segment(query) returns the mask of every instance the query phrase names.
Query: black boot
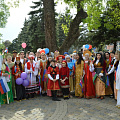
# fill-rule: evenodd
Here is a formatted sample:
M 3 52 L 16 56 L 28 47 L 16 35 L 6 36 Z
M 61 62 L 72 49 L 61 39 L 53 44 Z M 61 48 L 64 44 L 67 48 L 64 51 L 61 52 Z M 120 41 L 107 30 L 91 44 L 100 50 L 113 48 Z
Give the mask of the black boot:
M 61 100 L 57 98 L 57 91 L 55 89 L 54 94 L 55 92 L 54 97 L 54 101 L 61 101 Z

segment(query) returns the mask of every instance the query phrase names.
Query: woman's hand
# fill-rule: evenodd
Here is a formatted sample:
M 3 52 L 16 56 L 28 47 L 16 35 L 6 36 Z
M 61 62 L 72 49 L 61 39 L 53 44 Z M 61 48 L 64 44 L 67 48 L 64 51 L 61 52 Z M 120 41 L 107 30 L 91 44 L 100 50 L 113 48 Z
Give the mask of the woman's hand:
M 32 71 L 27 72 L 30 74 L 31 72 Z
M 16 73 L 15 76 L 18 76 L 18 73 Z
M 107 76 L 110 74 L 106 73 Z
M 53 82 L 56 82 L 56 79 L 53 79 Z

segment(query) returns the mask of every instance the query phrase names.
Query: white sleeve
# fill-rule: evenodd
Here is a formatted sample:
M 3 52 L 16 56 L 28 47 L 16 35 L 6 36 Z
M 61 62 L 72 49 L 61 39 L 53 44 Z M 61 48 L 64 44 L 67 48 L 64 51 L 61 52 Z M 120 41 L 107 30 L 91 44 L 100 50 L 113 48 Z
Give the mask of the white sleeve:
M 115 65 L 113 65 L 111 69 L 108 73 L 109 74 L 111 74 L 114 70 L 114 66 Z M 114 63 L 115 64 L 117 60 L 115 59 Z
M 92 63 L 92 68 L 90 65 L 89 69 L 91 73 L 92 72 L 94 71 L 94 65 Z
M 27 74 L 30 70 L 27 69 L 27 62 L 25 65 L 25 71 Z
M 111 69 L 108 73 L 109 74 L 111 74 L 114 70 L 114 64 Z
M 57 74 L 56 77 L 57 81 L 59 78 L 59 74 Z
M 34 69 L 33 73 L 36 77 L 38 74 L 38 69 L 36 67 L 35 70 Z
M 39 68 L 40 66 L 40 60 L 36 62 L 36 68 Z
M 49 74 L 48 73 L 48 78 L 51 80 L 53 80 L 52 76 Z

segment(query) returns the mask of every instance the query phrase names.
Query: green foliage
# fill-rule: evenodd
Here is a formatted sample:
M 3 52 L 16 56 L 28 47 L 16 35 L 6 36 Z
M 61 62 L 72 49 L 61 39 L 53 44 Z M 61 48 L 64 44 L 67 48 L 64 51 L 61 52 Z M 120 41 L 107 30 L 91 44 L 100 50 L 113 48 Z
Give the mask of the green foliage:
M 5 26 L 7 22 L 7 20 L 10 14 L 9 11 L 9 9 L 8 4 L 7 6 L 4 0 L 1 0 L 0 3 L 0 28 L 6 27 Z
M 56 39 L 57 39 L 58 47 L 60 47 L 65 39 L 68 33 L 69 25 L 70 25 L 69 21 L 67 21 L 65 17 L 67 17 L 67 14 L 65 15 L 65 14 L 59 14 L 58 17 L 56 19 L 57 22 L 56 22 L 56 33 L 57 35 L 56 35 Z M 71 19 L 71 17 L 69 17 L 69 20 Z M 67 27 L 65 28 L 65 26 Z M 66 29 L 66 30 L 65 30 Z
M 10 46 L 11 44 L 12 43 L 8 40 L 4 41 L 3 43 L 5 47 L 5 48 Z
M 64 32 L 65 36 L 67 36 L 69 31 L 70 24 L 72 20 L 72 15 L 71 17 L 70 11 L 67 7 L 66 10 L 65 15 L 64 13 L 62 18 L 59 18 L 64 20 L 64 24 L 63 22 L 61 26 Z

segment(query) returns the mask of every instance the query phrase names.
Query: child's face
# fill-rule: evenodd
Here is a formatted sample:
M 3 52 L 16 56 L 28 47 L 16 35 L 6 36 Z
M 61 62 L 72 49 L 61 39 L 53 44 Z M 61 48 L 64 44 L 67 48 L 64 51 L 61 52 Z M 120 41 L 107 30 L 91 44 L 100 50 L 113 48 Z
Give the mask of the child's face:
M 54 66 L 55 66 L 55 62 L 51 62 L 51 65 Z
M 66 67 L 66 63 L 62 63 L 62 67 Z
M 50 61 L 51 63 L 52 57 L 47 58 L 49 59 L 49 63 Z

